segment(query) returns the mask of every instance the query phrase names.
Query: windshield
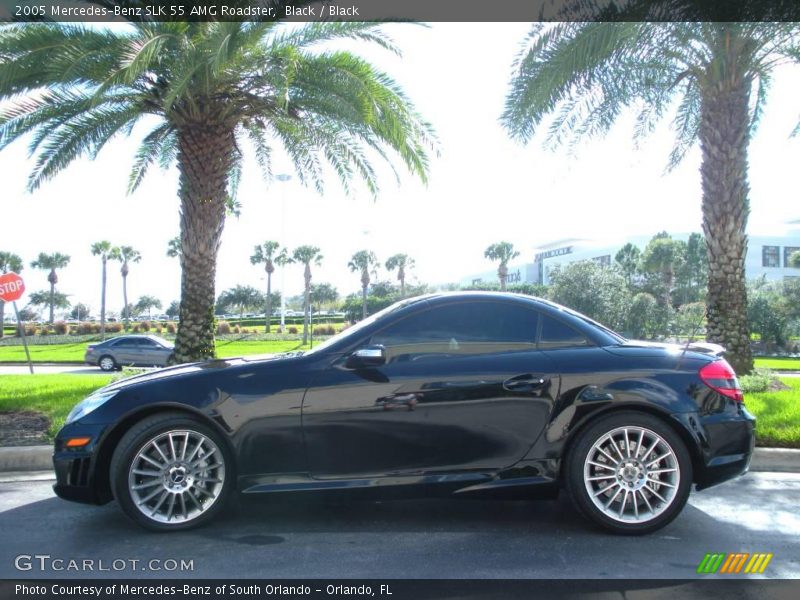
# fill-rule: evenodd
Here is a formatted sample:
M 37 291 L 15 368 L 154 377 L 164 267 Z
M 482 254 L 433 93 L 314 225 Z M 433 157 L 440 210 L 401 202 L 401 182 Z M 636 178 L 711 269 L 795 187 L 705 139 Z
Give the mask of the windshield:
M 410 304 L 421 300 L 423 298 L 418 296 L 413 298 L 406 299 L 395 303 L 349 327 L 345 330 L 306 352 L 308 354 L 319 352 L 359 334 L 364 329 L 385 316 Z

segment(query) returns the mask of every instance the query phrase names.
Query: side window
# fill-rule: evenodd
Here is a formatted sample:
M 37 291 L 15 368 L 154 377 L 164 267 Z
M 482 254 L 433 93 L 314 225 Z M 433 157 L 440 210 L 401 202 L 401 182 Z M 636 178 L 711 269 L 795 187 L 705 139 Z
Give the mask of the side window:
M 443 356 L 496 353 L 534 349 L 538 322 L 538 312 L 508 303 L 492 302 L 473 302 L 439 306 L 406 318 L 374 334 L 369 343 L 385 345 L 387 354 L 387 361 L 398 360 L 418 360 L 425 356 L 437 355 Z
M 544 350 L 549 349 L 586 346 L 591 345 L 584 335 L 575 329 L 559 320 L 550 317 L 546 315 L 541 315 L 542 323 L 539 345 L 539 348 Z
M 137 345 L 143 348 L 152 348 L 156 347 L 156 343 L 151 340 L 144 338 L 139 338 L 141 339 L 137 340 L 138 344 Z

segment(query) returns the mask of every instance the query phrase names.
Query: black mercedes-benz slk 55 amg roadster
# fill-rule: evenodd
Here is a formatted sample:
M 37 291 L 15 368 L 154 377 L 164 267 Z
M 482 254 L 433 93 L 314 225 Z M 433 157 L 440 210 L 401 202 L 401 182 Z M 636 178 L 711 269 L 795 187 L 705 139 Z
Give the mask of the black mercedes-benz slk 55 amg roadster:
M 205 523 L 224 508 L 225 500 L 233 494 L 357 491 L 378 495 L 525 498 L 552 498 L 564 487 L 582 514 L 613 533 L 650 533 L 675 519 L 686 503 L 692 484 L 701 490 L 746 472 L 753 448 L 755 419 L 746 409 L 735 373 L 720 355 L 722 348 L 704 344 L 677 346 L 629 341 L 583 315 L 542 299 L 503 293 L 442 293 L 400 301 L 307 352 L 209 361 L 168 368 L 118 381 L 93 393 L 74 408 L 55 441 L 56 494 L 65 499 L 102 504 L 114 499 L 131 519 L 152 530 L 178 530 Z

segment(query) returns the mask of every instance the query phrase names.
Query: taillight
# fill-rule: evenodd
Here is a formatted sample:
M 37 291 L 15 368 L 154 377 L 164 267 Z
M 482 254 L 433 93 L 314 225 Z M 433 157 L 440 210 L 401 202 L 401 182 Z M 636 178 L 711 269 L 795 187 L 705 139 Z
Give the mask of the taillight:
M 721 394 L 738 402 L 743 402 L 743 394 L 734 370 L 725 359 L 720 359 L 709 363 L 700 369 L 699 374 L 700 378 L 707 386 Z

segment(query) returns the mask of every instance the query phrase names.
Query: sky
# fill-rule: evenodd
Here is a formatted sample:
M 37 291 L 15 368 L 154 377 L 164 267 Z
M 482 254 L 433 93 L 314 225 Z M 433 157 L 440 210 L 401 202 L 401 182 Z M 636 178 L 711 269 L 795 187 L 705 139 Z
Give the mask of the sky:
M 431 284 L 447 283 L 494 268 L 482 255 L 489 244 L 503 240 L 513 242 L 528 263 L 537 247 L 565 237 L 616 239 L 662 231 L 700 231 L 700 156 L 696 147 L 672 173 L 664 174 L 672 139 L 667 119 L 644 142 L 633 143 L 633 115 L 624 115 L 607 136 L 582 142 L 575 150 L 544 148 L 541 136 L 525 146 L 511 140 L 499 123 L 514 58 L 529 27 L 520 23 L 437 23 L 427 27 L 394 24 L 385 26 L 404 53 L 401 58 L 361 43 L 348 46 L 393 76 L 437 132 L 440 154 L 432 159 L 428 186 L 401 170 L 399 184 L 392 175 L 383 178 L 377 199 L 364 192 L 347 197 L 332 178 L 321 195 L 300 185 L 296 177 L 285 183 L 264 181 L 255 162 L 248 160 L 239 190 L 241 217 L 227 219 L 218 261 L 216 293 L 240 283 L 266 289 L 264 270 L 249 263 L 254 245 L 271 238 L 291 247 L 309 243 L 321 247 L 325 260 L 314 272 L 314 283 L 333 283 L 342 295 L 359 290 L 359 275 L 347 270 L 348 259 L 359 249 L 372 249 L 381 260 L 402 251 L 417 261 L 410 279 Z M 146 294 L 160 298 L 165 307 L 180 294 L 179 261 L 166 257 L 167 243 L 179 229 L 176 171 L 152 170 L 137 193 L 125 194 L 133 153 L 146 128 L 136 128 L 131 137 L 113 140 L 94 161 L 82 159 L 34 192 L 26 192 L 26 178 L 33 165 L 23 140 L 0 152 L 0 218 L 3 222 L 0 249 L 21 254 L 26 264 L 23 274 L 29 291 L 47 288 L 46 274 L 28 266 L 40 251 L 69 253 L 71 264 L 59 274 L 59 290 L 99 312 L 100 261 L 89 252 L 91 243 L 103 239 L 140 250 L 143 261 L 132 266 L 127 284 L 131 302 Z M 783 222 L 800 218 L 797 199 L 800 140 L 789 135 L 800 118 L 800 68 L 787 65 L 776 70 L 764 118 L 750 145 L 750 234 L 781 234 Z M 274 276 L 273 286 L 290 296 L 302 292 L 302 269 L 292 265 Z M 118 265 L 112 263 L 109 275 L 108 307 L 117 312 L 123 305 Z M 273 173 L 292 173 L 286 160 L 276 151 Z M 379 279 L 394 278 L 381 268 Z

